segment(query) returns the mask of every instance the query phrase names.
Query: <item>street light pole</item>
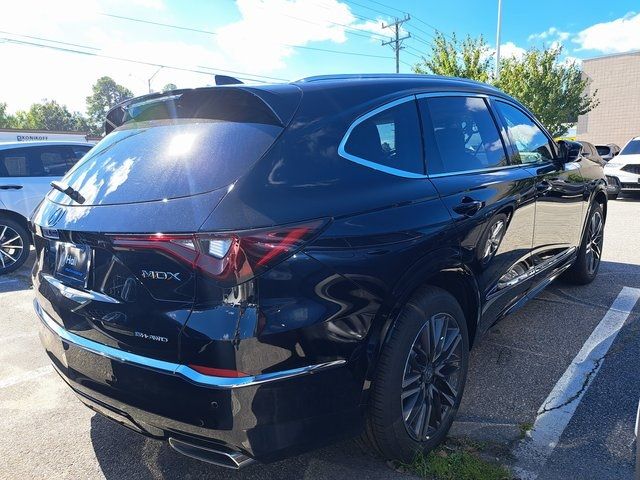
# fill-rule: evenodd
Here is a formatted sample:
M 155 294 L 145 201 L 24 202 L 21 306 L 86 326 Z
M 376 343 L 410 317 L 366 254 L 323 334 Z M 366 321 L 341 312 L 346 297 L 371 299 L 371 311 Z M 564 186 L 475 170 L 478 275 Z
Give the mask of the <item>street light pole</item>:
M 497 23 L 496 42 L 496 46 L 495 69 L 495 79 L 498 80 L 500 72 L 500 46 L 501 24 L 501 15 L 502 17 L 501 10 L 502 0 L 498 0 L 498 10 Z
M 152 93 L 151 84 L 152 79 L 164 68 L 164 66 L 160 66 L 151 77 L 148 78 L 148 93 Z

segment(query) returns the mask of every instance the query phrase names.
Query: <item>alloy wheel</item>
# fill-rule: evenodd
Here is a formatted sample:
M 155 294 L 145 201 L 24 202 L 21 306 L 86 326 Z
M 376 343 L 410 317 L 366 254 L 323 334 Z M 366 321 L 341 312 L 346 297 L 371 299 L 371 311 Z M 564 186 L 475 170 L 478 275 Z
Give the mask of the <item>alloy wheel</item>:
M 7 225 L 0 225 L 0 268 L 8 268 L 18 261 L 24 248 L 22 237 L 12 228 Z
M 504 231 L 505 222 L 503 220 L 499 220 L 492 225 L 485 246 L 484 252 L 482 258 L 485 260 L 491 257 L 497 250 L 500 244 Z
M 423 326 L 414 341 L 406 362 L 402 383 L 401 404 L 405 427 L 412 438 L 418 441 L 429 440 L 445 422 L 455 405 L 460 387 L 461 378 L 460 373 L 463 343 L 461 332 L 454 318 L 449 313 L 439 313 L 432 316 Z
M 596 211 L 592 216 L 589 223 L 589 230 L 587 235 L 586 256 L 587 272 L 592 276 L 597 269 L 601 258 L 603 240 L 603 230 L 604 224 L 602 216 L 600 212 Z

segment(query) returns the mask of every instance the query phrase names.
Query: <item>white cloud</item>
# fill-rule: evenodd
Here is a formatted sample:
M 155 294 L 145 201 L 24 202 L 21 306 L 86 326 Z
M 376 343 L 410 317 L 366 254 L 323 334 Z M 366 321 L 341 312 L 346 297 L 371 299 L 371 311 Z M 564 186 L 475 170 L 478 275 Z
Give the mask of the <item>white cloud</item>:
M 563 58 L 560 63 L 567 66 L 571 65 L 575 65 L 579 67 L 583 66 L 582 65 L 582 59 L 572 56 L 568 55 Z
M 579 50 L 595 50 L 604 53 L 617 53 L 640 49 L 640 13 L 630 12 L 625 16 L 609 22 L 598 23 L 579 32 L 572 40 L 574 42 L 579 45 Z
M 569 38 L 570 34 L 569 32 L 561 31 L 555 27 L 551 27 L 544 31 L 539 33 L 535 33 L 529 36 L 527 40 L 532 41 L 552 39 L 561 42 L 565 41 Z
M 523 57 L 526 52 L 524 48 L 518 46 L 512 42 L 507 42 L 500 45 L 500 52 L 501 58 L 514 58 L 519 59 Z
M 268 72 L 285 66 L 285 60 L 295 53 L 291 45 L 306 45 L 312 42 L 329 41 L 339 44 L 347 42 L 346 27 L 377 33 L 381 30 L 380 22 L 358 23 L 348 6 L 336 0 L 327 0 L 322 3 L 305 0 L 237 0 L 237 5 L 242 17 L 239 21 L 217 29 L 216 43 L 225 53 L 237 59 L 243 68 L 250 68 L 255 71 Z
M 346 3 L 338 0 L 311 2 L 307 0 L 236 0 L 241 19 L 217 29 L 218 35 L 186 37 L 160 27 L 139 28 L 137 24 L 101 17 L 100 12 L 119 13 L 165 23 L 173 23 L 170 9 L 163 0 L 59 0 L 55 2 L 38 0 L 3 0 L 0 30 L 96 47 L 97 54 L 200 70 L 201 66 L 278 77 L 288 77 L 277 71 L 286 67 L 288 59 L 302 51 L 290 45 L 309 45 L 321 41 L 333 42 L 337 51 L 350 37 L 346 31 L 356 29 L 361 35 L 389 34 L 388 30 L 381 30 L 381 22 L 371 21 L 363 22 L 354 16 Z M 68 53 L 2 41 L 4 37 L 36 43 L 47 42 L 12 35 L 0 34 L 0 57 L 3 63 L 3 70 L 0 76 L 0 102 L 7 102 L 9 111 L 14 112 L 46 98 L 55 100 L 72 110 L 85 111 L 85 97 L 91 94 L 91 85 L 101 76 L 107 75 L 130 89 L 137 95 L 147 92 L 149 78 L 159 69 L 155 66 L 124 62 L 106 58 Z M 180 87 L 196 87 L 214 83 L 213 76 L 164 68 L 154 76 L 151 87 L 156 91 L 169 81 Z M 51 46 L 83 50 L 75 46 L 47 43 Z

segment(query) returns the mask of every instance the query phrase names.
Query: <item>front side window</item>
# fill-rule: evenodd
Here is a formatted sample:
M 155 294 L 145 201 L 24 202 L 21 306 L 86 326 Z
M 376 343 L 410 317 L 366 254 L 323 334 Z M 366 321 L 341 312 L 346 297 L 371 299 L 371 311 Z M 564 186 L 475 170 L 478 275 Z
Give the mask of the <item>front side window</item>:
M 424 165 L 422 157 L 422 150 L 420 126 L 415 101 L 409 100 L 398 105 L 392 106 L 362 120 L 353 127 L 344 145 L 344 151 L 349 159 L 356 161 L 362 160 L 400 171 L 424 175 Z
M 495 101 L 496 108 L 504 120 L 508 134 L 514 146 L 517 151 L 513 162 L 527 164 L 550 161 L 554 158 L 549 139 L 533 120 L 516 107 L 500 101 Z
M 419 102 L 425 133 L 425 144 L 427 151 L 427 166 L 430 174 L 451 173 L 507 166 L 507 159 L 502 141 L 492 116 L 488 109 L 484 99 L 478 97 L 444 96 L 423 98 Z

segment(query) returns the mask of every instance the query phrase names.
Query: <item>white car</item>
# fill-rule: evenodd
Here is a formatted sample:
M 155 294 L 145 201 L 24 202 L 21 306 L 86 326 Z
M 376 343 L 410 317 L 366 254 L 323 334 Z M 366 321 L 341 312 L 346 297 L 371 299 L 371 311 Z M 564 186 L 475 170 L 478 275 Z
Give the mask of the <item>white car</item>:
M 28 219 L 36 207 L 51 188 L 50 182 L 59 179 L 81 158 L 94 146 L 90 143 L 70 142 L 8 142 L 0 144 L 0 275 L 13 271 L 20 267 L 28 257 L 31 238 L 28 227 Z
M 630 139 L 621 152 L 607 163 L 604 168 L 608 183 L 608 193 L 610 198 L 616 198 L 619 192 L 640 192 L 640 136 Z

